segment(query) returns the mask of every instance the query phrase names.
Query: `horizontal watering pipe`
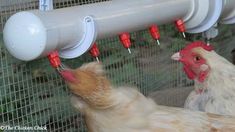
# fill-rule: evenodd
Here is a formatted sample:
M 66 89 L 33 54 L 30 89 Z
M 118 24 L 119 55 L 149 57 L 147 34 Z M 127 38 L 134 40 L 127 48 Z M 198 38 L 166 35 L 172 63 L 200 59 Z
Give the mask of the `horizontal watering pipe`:
M 221 16 L 220 20 L 221 20 L 220 22 L 224 24 L 234 24 L 235 22 L 235 0 L 223 0 L 223 8 L 224 8 L 222 13 Z
M 21 60 L 28 61 L 47 56 L 51 51 L 58 50 L 62 58 L 74 58 L 80 56 L 91 48 L 95 40 L 118 35 L 124 32 L 131 32 L 141 30 L 147 28 L 153 24 L 161 25 L 162 24 L 172 23 L 178 19 L 183 19 L 185 23 L 187 31 L 193 33 L 202 32 L 210 28 L 218 19 L 222 11 L 224 4 L 219 0 L 137 0 L 115 0 L 111 1 L 85 5 L 72 7 L 52 10 L 50 11 L 44 11 L 36 10 L 20 12 L 11 16 L 5 25 L 4 30 L 4 41 L 7 49 L 13 56 Z M 214 14 L 215 8 L 219 8 L 219 10 Z

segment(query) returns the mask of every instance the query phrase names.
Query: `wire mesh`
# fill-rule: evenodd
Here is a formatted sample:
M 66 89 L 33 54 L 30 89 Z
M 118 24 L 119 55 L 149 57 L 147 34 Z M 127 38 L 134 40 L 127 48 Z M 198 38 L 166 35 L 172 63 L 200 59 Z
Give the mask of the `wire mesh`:
M 0 42 L 0 107 L 0 126 L 7 126 L 11 127 L 16 126 L 41 126 L 46 127 L 48 131 L 87 131 L 81 115 L 73 109 L 69 104 L 69 99 L 68 92 L 66 86 L 58 76 L 52 68 L 51 70 L 49 64 L 46 59 L 37 60 L 32 62 L 27 63 L 19 61 L 15 59 L 11 56 L 9 54 L 3 46 L 2 32 L 4 24 L 9 17 L 13 14 L 19 11 L 29 10 L 38 8 L 38 0 L 0 0 L 0 31 L 1 35 Z M 60 8 L 78 5 L 87 4 L 98 2 L 107 1 L 107 0 L 61 0 L 54 0 L 54 8 Z
M 46 126 L 48 131 L 76 131 L 85 132 L 86 128 L 82 116 L 72 108 L 69 102 L 69 93 L 67 87 L 58 75 L 50 66 L 47 59 L 41 59 L 29 62 L 22 62 L 17 60 L 10 55 L 3 46 L 2 31 L 4 24 L 11 15 L 19 11 L 37 9 L 38 7 L 38 0 L 0 0 L 0 88 L 0 126 L 4 125 L 15 126 Z M 181 69 L 181 65 L 172 61 L 169 59 L 172 54 L 182 48 L 189 41 L 201 39 L 200 35 L 195 36 L 189 35 L 185 41 L 172 25 L 165 25 L 160 27 L 162 37 L 160 46 L 152 39 L 147 30 L 139 31 L 131 34 L 132 42 L 132 54 L 129 54 L 127 50 L 123 48 L 117 37 L 109 38 L 97 41 L 101 54 L 100 59 L 107 71 L 107 75 L 115 85 L 129 85 L 138 87 L 143 94 L 152 96 L 160 104 L 175 106 L 180 106 L 190 90 L 189 88 L 193 83 L 187 79 Z M 227 26 L 223 26 L 221 32 L 222 36 L 214 40 L 217 51 L 231 61 L 231 56 L 230 52 L 234 48 L 233 43 L 235 39 L 231 40 L 235 33 L 234 29 Z M 54 0 L 54 8 L 60 8 L 106 1 L 108 0 Z M 86 62 L 95 61 L 87 52 L 81 57 L 70 60 L 62 60 L 68 65 L 75 68 Z M 223 45 L 218 44 L 223 43 Z

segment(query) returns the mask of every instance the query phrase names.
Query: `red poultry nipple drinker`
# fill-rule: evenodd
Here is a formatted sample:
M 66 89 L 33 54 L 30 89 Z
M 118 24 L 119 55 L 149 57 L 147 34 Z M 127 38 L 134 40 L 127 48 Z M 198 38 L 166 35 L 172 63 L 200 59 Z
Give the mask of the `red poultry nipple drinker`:
M 130 45 L 131 47 L 130 34 L 128 33 L 121 33 L 123 34 L 119 35 L 119 38 L 123 46 L 127 49 L 128 49 L 128 51 L 131 55 Z
M 152 25 L 151 27 L 150 25 L 149 31 L 153 39 L 157 41 L 158 45 L 160 45 L 160 40 L 159 42 L 160 36 L 159 29 L 157 25 Z
M 47 57 L 49 61 L 51 66 L 57 70 L 59 72 L 60 72 L 65 69 L 66 69 L 66 66 L 62 64 L 60 59 L 59 54 L 57 51 L 54 51 L 50 53 Z
M 176 29 L 177 27 L 178 31 L 182 33 L 183 37 L 186 38 L 185 31 L 186 33 L 186 30 L 184 22 L 182 19 L 179 19 L 175 21 Z
M 99 58 L 98 58 L 100 54 L 100 52 L 96 43 L 95 42 L 89 51 L 89 53 L 90 53 L 92 57 L 96 58 L 97 62 L 99 62 Z

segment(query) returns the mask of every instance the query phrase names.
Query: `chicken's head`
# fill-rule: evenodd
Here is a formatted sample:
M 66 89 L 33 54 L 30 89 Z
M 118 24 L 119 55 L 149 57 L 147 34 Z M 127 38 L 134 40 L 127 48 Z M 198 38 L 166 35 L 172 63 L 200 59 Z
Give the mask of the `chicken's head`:
M 210 66 L 208 65 L 206 60 L 201 53 L 201 51 L 205 51 L 209 52 L 213 50 L 213 47 L 210 45 L 205 44 L 205 43 L 200 41 L 196 41 L 196 42 L 191 43 L 181 50 L 173 55 L 172 56 L 171 58 L 174 60 L 179 61 L 184 64 L 183 69 L 186 74 L 187 74 L 188 78 L 193 80 L 196 79 L 200 82 L 204 82 L 204 81 L 207 77 L 210 70 Z
M 110 82 L 109 81 L 105 76 L 104 71 L 101 64 L 99 63 L 93 62 L 91 63 L 85 64 L 81 66 L 81 67 L 74 70 L 70 69 L 66 69 L 61 71 L 60 73 L 68 85 L 71 92 L 76 96 L 80 98 L 87 104 L 91 106 L 98 107 L 105 107 L 109 101 L 108 100 L 109 95 L 111 90 Z

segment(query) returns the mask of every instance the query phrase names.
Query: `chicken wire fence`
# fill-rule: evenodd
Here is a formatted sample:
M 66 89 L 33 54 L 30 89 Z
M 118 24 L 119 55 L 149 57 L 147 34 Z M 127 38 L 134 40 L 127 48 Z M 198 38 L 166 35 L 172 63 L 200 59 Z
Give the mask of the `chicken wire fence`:
M 12 57 L 4 48 L 2 36 L 2 30 L 7 19 L 13 14 L 19 11 L 37 9 L 39 4 L 38 0 L 0 0 L 0 88 L 0 126 L 45 126 L 48 131 L 86 131 L 86 127 L 80 114 L 71 107 L 69 100 L 69 92 L 66 86 L 60 77 L 53 68 L 51 68 L 47 59 L 41 59 L 29 62 L 22 62 Z M 186 41 L 182 38 L 173 25 L 164 25 L 160 27 L 162 39 L 159 47 L 146 30 L 131 33 L 132 42 L 133 44 L 131 48 L 133 54 L 129 54 L 127 50 L 122 47 L 117 37 L 110 38 L 97 41 L 101 54 L 100 58 L 107 72 L 107 76 L 111 79 L 114 85 L 129 85 L 138 87 L 143 94 L 152 96 L 159 104 L 174 106 L 182 106 L 185 98 L 192 89 L 193 83 L 187 79 L 181 69 L 181 65 L 170 60 L 170 56 L 175 52 L 182 48 L 187 42 L 195 40 L 202 39 L 199 35 L 188 35 Z M 232 61 L 232 56 L 231 52 L 234 47 L 234 38 L 235 30 L 229 26 L 221 26 L 220 31 L 221 36 L 215 39 L 213 43 L 219 53 Z M 109 0 L 54 0 L 54 8 L 61 8 L 107 1 Z M 81 57 L 70 60 L 63 60 L 64 63 L 74 68 L 79 66 L 84 63 L 96 60 L 87 53 Z

